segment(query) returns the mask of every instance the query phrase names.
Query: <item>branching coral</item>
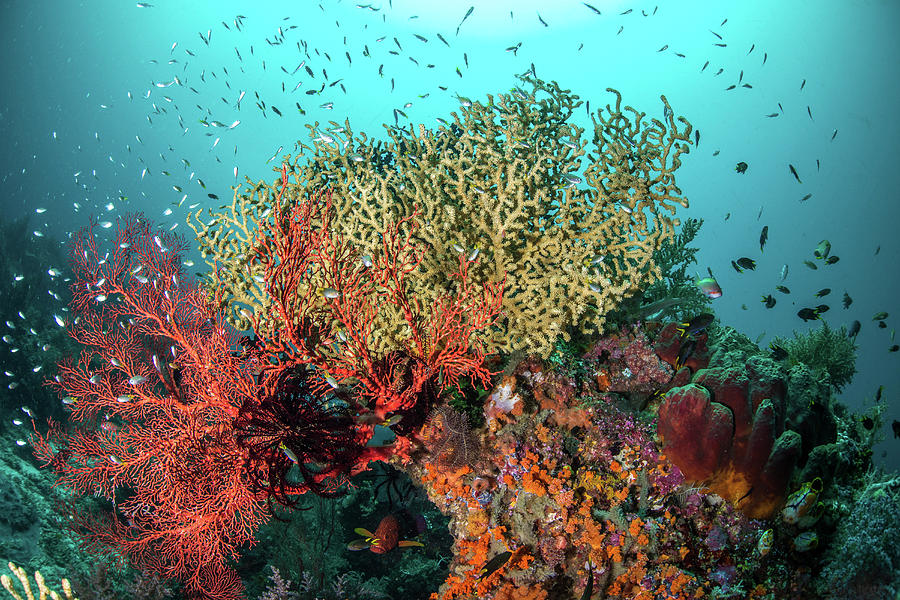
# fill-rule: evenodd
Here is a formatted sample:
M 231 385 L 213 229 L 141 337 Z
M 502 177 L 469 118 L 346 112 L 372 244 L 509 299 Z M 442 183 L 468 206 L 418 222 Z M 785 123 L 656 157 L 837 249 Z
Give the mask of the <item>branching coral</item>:
M 309 126 L 314 145 L 305 161 L 303 154 L 287 159 L 298 178 L 286 194 L 291 198 L 312 187 L 324 186 L 334 192 L 337 226 L 364 253 L 373 253 L 381 244 L 377 235 L 385 222 L 401 220 L 420 210 L 416 239 L 429 247 L 412 284 L 417 293 L 431 298 L 446 291 L 447 275 L 454 270 L 458 255 L 485 257 L 468 272 L 472 283 L 506 282 L 508 291 L 503 300 L 503 318 L 488 336 L 488 350 L 527 349 L 547 356 L 558 336 L 568 340 L 571 328 L 599 331 L 611 309 L 661 276 L 653 255 L 673 233 L 677 221 L 670 218 L 677 205 L 687 206 L 673 177 L 688 149 L 691 126 L 683 117 L 675 118 L 664 97 L 665 123 L 621 103 L 621 96 L 612 89 L 616 101 L 592 115 L 593 131 L 589 141 L 569 119 L 580 103 L 569 91 L 535 78 L 522 77 L 523 87 L 480 102 L 464 102 L 460 112 L 438 130 L 387 128 L 389 139 L 385 144 L 353 133 L 349 125 Z M 249 188 L 236 187 L 233 205 L 204 219 L 198 212 L 192 223 L 212 271 L 210 285 L 221 291 L 234 323 L 249 325 L 240 308 L 265 309 L 265 296 L 251 278 L 260 274 L 250 260 L 256 223 L 271 214 L 276 186 L 248 181 Z
M 35 600 L 27 574 L 24 569 L 11 562 L 7 565 L 19 581 L 25 594 L 24 599 L 19 593 L 13 585 L 12 579 L 5 574 L 0 577 L 0 583 L 15 600 Z M 48 588 L 45 583 L 43 577 L 39 571 L 35 571 L 34 578 L 39 591 L 39 596 L 40 600 L 45 600 L 48 596 L 52 600 L 61 600 L 61 596 L 56 592 Z M 66 600 L 78 600 L 73 595 L 70 583 L 67 579 L 63 579 L 61 583 Z
M 821 327 L 802 335 L 795 332 L 793 338 L 776 338 L 774 343 L 787 350 L 789 362 L 806 364 L 815 373 L 839 390 L 849 383 L 856 372 L 856 345 L 853 338 L 849 337 L 845 327 L 835 330 L 823 321 Z

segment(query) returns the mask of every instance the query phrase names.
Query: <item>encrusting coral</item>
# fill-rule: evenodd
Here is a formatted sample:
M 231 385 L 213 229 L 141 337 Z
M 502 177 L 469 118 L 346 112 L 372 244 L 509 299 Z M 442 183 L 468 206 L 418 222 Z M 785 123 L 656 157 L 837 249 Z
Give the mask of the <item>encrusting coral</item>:
M 698 598 L 719 585 L 709 574 L 752 555 L 757 527 L 728 504 L 693 492 L 678 500 L 682 474 L 657 451 L 651 428 L 634 414 L 616 409 L 614 399 L 589 380 L 577 391 L 575 380 L 547 369 L 540 359 L 521 361 L 485 402 L 487 423 L 476 432 L 483 440 L 479 459 L 461 467 L 428 460 L 429 446 L 423 446 L 424 455 L 402 468 L 424 487 L 431 501 L 450 517 L 450 530 L 456 541 L 449 577 L 434 598 L 539 598 L 576 597 L 587 585 L 588 568 L 593 569 L 593 589 L 607 598 Z M 495 570 L 485 566 L 508 551 L 508 558 Z
M 284 196 L 290 200 L 322 187 L 332 191 L 335 211 L 334 226 L 366 256 L 376 252 L 383 223 L 406 219 L 418 211 L 415 238 L 429 248 L 412 283 L 415 293 L 430 298 L 445 292 L 448 276 L 458 265 L 458 256 L 482 257 L 467 274 L 473 285 L 505 281 L 503 316 L 486 340 L 490 351 L 523 349 L 547 357 L 558 337 L 568 340 L 572 328 L 597 333 L 615 306 L 661 277 L 653 256 L 664 241 L 672 238 L 679 220 L 667 216 L 688 203 L 674 181 L 681 155 L 689 151 L 691 126 L 682 116 L 676 119 L 664 96 L 664 122 L 622 104 L 621 94 L 612 89 L 616 101 L 592 115 L 593 128 L 589 138 L 569 120 L 581 101 L 555 83 L 522 75 L 523 86 L 480 102 L 461 98 L 461 111 L 437 129 L 387 127 L 389 141 L 381 143 L 353 133 L 349 124 L 309 125 L 313 146 L 298 144 L 300 154 L 285 159 L 295 177 Z M 273 212 L 277 183 L 247 181 L 247 186 L 236 186 L 232 205 L 205 217 L 197 213 L 191 222 L 211 271 L 208 285 L 218 291 L 233 324 L 247 329 L 252 315 L 259 319 L 270 308 L 251 254 L 258 223 Z

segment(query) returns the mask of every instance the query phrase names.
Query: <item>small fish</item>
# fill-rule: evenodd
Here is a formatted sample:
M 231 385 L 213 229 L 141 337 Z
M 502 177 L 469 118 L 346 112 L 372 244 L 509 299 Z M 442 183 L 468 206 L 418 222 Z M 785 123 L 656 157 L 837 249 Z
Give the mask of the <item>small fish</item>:
M 817 270 L 817 265 L 811 261 L 807 260 L 804 260 L 803 263 L 808 267 L 813 270 Z
M 600 10 L 590 4 L 586 3 L 583 2 L 583 4 L 597 15 L 601 15 L 602 14 Z
M 762 229 L 759 240 L 760 244 L 760 249 L 762 253 L 768 237 L 768 227 L 766 224 Z
M 831 141 L 833 141 L 835 138 L 838 132 L 837 128 L 836 130 L 835 128 L 831 137 Z
M 807 106 L 807 110 L 810 120 L 813 120 L 813 118 L 811 114 L 811 109 L 809 105 Z
M 825 260 L 825 264 L 828 265 L 832 265 L 838 262 L 841 259 L 836 255 L 830 255 L 832 256 L 828 256 Z
M 800 199 L 800 202 L 804 202 L 812 197 L 813 193 L 809 193 L 805 195 Z
M 775 289 L 781 293 L 786 294 L 791 294 L 790 289 L 785 286 L 781 285 L 777 285 Z
M 761 301 L 765 304 L 766 308 L 769 309 L 773 308 L 776 304 L 776 299 L 770 294 L 763 296 Z
M 353 550 L 369 549 L 372 553 L 383 554 L 389 552 L 397 547 L 410 547 L 414 546 L 423 547 L 421 542 L 406 540 L 399 540 L 400 524 L 396 516 L 388 515 L 383 518 L 374 533 L 364 528 L 357 528 L 353 530 L 358 534 L 365 537 L 348 543 L 348 549 Z
M 830 241 L 826 239 L 819 242 L 812 254 L 818 259 L 823 259 L 827 258 L 830 253 L 831 249 Z
M 843 307 L 844 309 L 848 309 L 853 302 L 853 300 L 845 290 L 842 300 Z
M 789 354 L 785 349 L 778 345 L 773 342 L 769 343 L 769 348 L 771 352 L 770 355 L 773 360 L 779 361 L 783 360 L 787 358 Z
M 872 318 L 873 321 L 882 321 L 888 318 L 889 314 L 890 313 L 884 312 L 877 312 Z
M 481 570 L 478 577 L 478 581 L 485 579 L 501 568 L 509 559 L 513 555 L 508 550 L 495 556 L 488 561 Z
M 584 590 L 580 600 L 590 600 L 593 590 L 593 573 L 592 566 L 589 559 L 588 564 L 588 576 Z
M 785 506 L 782 512 L 782 518 L 786 524 L 795 524 L 811 509 L 815 508 L 818 498 L 819 493 L 823 490 L 823 483 L 821 478 L 817 477 L 815 479 L 806 482 L 795 492 L 790 495 L 785 502 Z
M 322 294 L 325 298 L 330 299 L 335 299 L 340 297 L 340 292 L 332 288 L 322 288 Z
M 818 537 L 816 531 L 812 530 L 800 532 L 792 541 L 792 548 L 798 552 L 805 552 L 814 549 L 818 546 Z
M 697 338 L 689 338 L 684 342 L 682 343 L 677 354 L 673 367 L 677 372 L 684 366 L 686 362 L 693 354 L 697 345 Z
M 803 308 L 796 314 L 805 322 L 812 320 L 819 319 L 818 313 L 814 310 L 810 308 Z
M 732 259 L 731 264 L 731 265 L 736 272 L 738 273 L 742 273 L 743 269 L 733 260 Z
M 762 558 L 770 552 L 774 542 L 774 529 L 768 529 L 761 534 L 757 544 L 757 551 Z
M 741 267 L 748 270 L 755 270 L 756 265 L 755 261 L 747 257 L 742 257 L 737 260 L 737 264 Z
M 801 92 L 805 86 L 806 82 L 806 79 L 803 79 L 801 83 L 800 90 Z
M 710 313 L 702 313 L 685 322 L 680 323 L 676 329 L 680 334 L 682 338 L 698 334 L 705 330 L 713 321 L 715 317 Z
M 745 162 L 741 161 L 742 162 L 738 162 L 735 168 L 735 171 L 740 174 L 744 174 L 747 170 L 749 165 Z
M 133 386 L 137 386 L 147 381 L 146 377 L 139 375 L 138 375 L 131 377 L 129 380 L 129 384 Z
M 802 183 L 801 179 L 799 177 L 798 173 L 795 168 L 792 164 L 789 164 L 789 169 L 791 173 L 798 182 L 798 183 Z
M 890 346 L 888 350 L 890 352 L 896 352 L 900 351 L 900 345 L 895 344 L 891 346 Z
M 713 299 L 721 297 L 723 293 L 721 288 L 714 277 L 710 276 L 702 279 L 698 277 L 695 279 L 695 283 L 704 295 L 709 298 Z
M 861 328 L 861 324 L 859 320 L 854 320 L 850 327 L 848 331 L 848 337 L 855 338 L 859 333 Z
M 828 288 L 823 288 L 814 294 L 815 297 L 823 297 L 830 294 L 832 289 Z
M 786 264 L 784 264 L 781 271 L 781 281 L 785 281 L 788 275 L 789 271 L 789 266 Z
M 460 28 L 463 24 L 473 12 L 474 10 L 474 6 L 470 6 L 465 15 L 459 24 L 456 29 L 456 33 L 457 37 L 460 29 Z

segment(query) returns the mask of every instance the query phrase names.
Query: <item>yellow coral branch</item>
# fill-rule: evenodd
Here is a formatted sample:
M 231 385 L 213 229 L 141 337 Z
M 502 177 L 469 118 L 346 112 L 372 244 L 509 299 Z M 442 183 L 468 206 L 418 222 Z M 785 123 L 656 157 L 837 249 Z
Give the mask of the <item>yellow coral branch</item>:
M 0 576 L 0 583 L 15 600 L 36 600 L 31 587 L 27 574 L 23 568 L 19 567 L 13 563 L 9 561 L 8 566 L 21 584 L 25 594 L 24 598 L 20 595 L 13 585 L 12 579 L 7 575 Z M 52 600 L 61 600 L 60 595 L 46 586 L 43 577 L 39 571 L 35 571 L 34 575 L 34 579 L 39 591 L 39 596 L 37 600 L 45 600 L 49 597 Z M 64 578 L 61 583 L 66 600 L 78 600 L 73 594 L 71 589 L 70 582 Z

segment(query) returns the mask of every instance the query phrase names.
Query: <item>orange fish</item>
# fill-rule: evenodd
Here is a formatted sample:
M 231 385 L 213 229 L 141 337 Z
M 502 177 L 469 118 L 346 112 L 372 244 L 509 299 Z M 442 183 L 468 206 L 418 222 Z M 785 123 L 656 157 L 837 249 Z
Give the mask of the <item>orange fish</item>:
M 357 528 L 353 530 L 358 534 L 366 537 L 362 539 L 354 540 L 348 544 L 348 548 L 353 551 L 367 549 L 374 553 L 381 554 L 387 553 L 397 547 L 425 547 L 421 542 L 406 540 L 400 540 L 400 523 L 394 515 L 388 515 L 383 518 L 374 533 L 364 528 Z

